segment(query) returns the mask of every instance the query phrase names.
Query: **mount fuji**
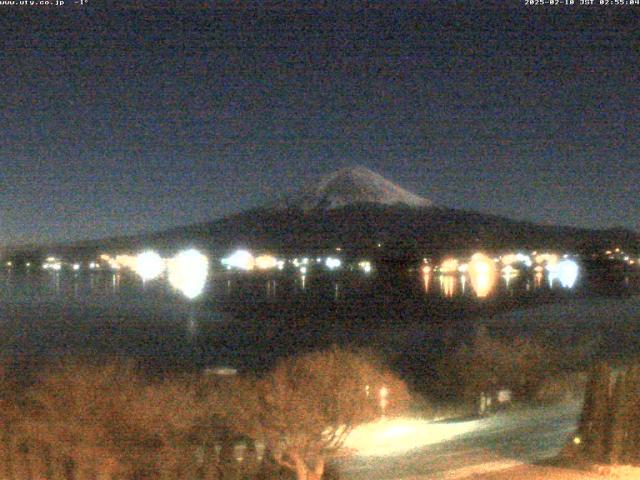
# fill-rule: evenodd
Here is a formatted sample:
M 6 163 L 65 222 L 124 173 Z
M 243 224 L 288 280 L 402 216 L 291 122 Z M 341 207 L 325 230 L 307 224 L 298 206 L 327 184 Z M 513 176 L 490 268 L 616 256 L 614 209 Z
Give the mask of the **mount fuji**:
M 431 201 L 408 191 L 364 167 L 354 167 L 339 170 L 303 187 L 299 192 L 285 199 L 214 220 L 141 235 L 87 241 L 58 246 L 54 251 L 93 255 L 105 250 L 155 248 L 174 252 L 178 247 L 196 246 L 212 252 L 227 252 L 240 246 L 260 251 L 295 252 L 334 251 L 338 245 L 346 251 L 392 255 L 396 252 L 409 252 L 417 258 L 425 252 L 435 254 L 456 251 L 519 249 L 549 249 L 588 253 L 601 251 L 612 246 L 624 246 L 633 250 L 640 248 L 640 237 L 637 232 L 621 229 L 597 230 L 565 226 L 540 225 L 532 222 L 512 219 L 487 213 L 459 210 L 434 205 Z M 51 252 L 48 246 L 43 252 Z
M 380 175 L 362 166 L 358 166 L 350 168 L 343 168 L 321 178 L 318 182 L 307 184 L 298 194 L 291 197 L 285 201 L 286 206 L 301 209 L 305 211 L 318 208 L 325 209 L 333 209 L 352 205 L 367 204 L 390 205 L 402 205 L 412 207 L 427 207 L 432 205 L 431 201 L 414 194 L 389 181 Z

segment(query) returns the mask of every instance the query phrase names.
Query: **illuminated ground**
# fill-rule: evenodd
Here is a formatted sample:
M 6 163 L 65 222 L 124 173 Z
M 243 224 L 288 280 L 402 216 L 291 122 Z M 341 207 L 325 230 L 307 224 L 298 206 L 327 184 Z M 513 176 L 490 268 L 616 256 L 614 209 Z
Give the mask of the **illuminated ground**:
M 576 403 L 568 403 L 550 407 L 515 410 L 484 419 L 454 422 L 431 422 L 415 420 L 387 420 L 356 430 L 347 443 L 353 454 L 339 461 L 338 467 L 345 478 L 351 480 L 371 480 L 465 478 L 473 475 L 504 472 L 507 476 L 498 478 L 517 478 L 506 473 L 534 462 L 555 456 L 575 430 L 580 405 Z
M 585 471 L 566 469 L 551 467 L 527 466 L 519 466 L 514 468 L 487 474 L 475 474 L 472 478 L 475 480 L 579 480 L 602 479 L 603 477 L 595 473 L 590 473 Z M 410 480 L 419 480 L 418 476 Z
M 640 476 L 640 468 L 635 468 L 626 466 L 609 468 L 607 467 L 601 467 L 600 471 L 595 467 L 590 471 L 552 467 L 530 466 L 522 466 L 506 470 L 501 472 L 474 476 L 473 480 L 587 480 L 594 479 L 613 478 L 619 480 L 637 480 Z M 420 477 L 415 477 L 411 480 L 419 480 Z

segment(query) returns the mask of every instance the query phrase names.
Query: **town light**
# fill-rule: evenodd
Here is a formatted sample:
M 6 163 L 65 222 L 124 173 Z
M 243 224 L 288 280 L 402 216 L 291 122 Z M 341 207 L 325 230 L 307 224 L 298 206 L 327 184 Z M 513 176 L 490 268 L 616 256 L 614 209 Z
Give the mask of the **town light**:
M 516 262 L 516 255 L 514 254 L 510 254 L 506 255 L 501 258 L 501 263 L 502 261 L 503 265 L 510 265 Z
M 548 265 L 547 269 L 549 272 L 549 281 L 552 286 L 554 280 L 558 279 L 562 287 L 567 288 L 573 288 L 576 282 L 579 272 L 579 268 L 576 262 L 572 260 L 563 260 L 554 265 Z
M 43 263 L 42 267 L 45 271 L 46 270 L 60 271 L 62 266 L 61 262 L 56 257 L 50 256 L 48 258 L 47 256 L 45 263 Z
M 112 259 L 113 265 L 118 265 L 118 268 L 126 268 L 131 270 L 136 271 L 136 264 L 137 262 L 136 257 L 129 255 L 117 255 L 113 261 Z
M 209 266 L 208 258 L 195 249 L 190 249 L 181 252 L 167 262 L 168 274 L 169 283 L 175 288 L 183 293 L 187 298 L 191 299 L 195 298 L 202 293 L 208 276 Z
M 161 257 L 155 251 L 146 251 L 137 255 L 134 268 L 136 273 L 141 277 L 143 281 L 153 280 L 162 274 L 165 268 L 165 264 Z
M 253 255 L 249 251 L 245 250 L 238 250 L 228 257 L 222 259 L 221 262 L 224 265 L 228 267 L 234 267 L 243 270 L 253 270 L 255 266 L 255 261 Z
M 555 265 L 558 261 L 558 254 L 544 253 L 542 254 L 538 254 L 535 258 L 536 263 L 540 264 Z
M 457 259 L 449 258 L 450 259 L 446 259 L 441 263 L 440 268 L 440 272 L 443 273 L 453 273 L 457 271 L 458 267 L 458 261 Z
M 371 263 L 368 261 L 360 261 L 358 265 L 361 270 L 365 273 L 370 273 L 372 269 Z
M 517 253 L 516 256 L 516 261 L 525 264 L 525 266 L 530 267 L 531 267 L 533 263 L 531 257 L 528 255 L 521 253 Z
M 274 256 L 270 255 L 261 255 L 255 258 L 255 267 L 260 270 L 267 270 L 275 268 L 278 264 L 278 260 Z
M 342 264 L 341 260 L 337 258 L 331 257 L 327 257 L 325 261 L 325 265 L 331 270 L 333 270 L 339 268 Z

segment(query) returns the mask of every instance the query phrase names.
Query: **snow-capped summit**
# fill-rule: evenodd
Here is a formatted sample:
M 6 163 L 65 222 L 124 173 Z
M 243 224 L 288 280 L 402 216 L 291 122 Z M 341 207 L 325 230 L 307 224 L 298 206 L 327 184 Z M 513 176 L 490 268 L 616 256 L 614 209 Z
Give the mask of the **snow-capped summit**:
M 421 207 L 430 206 L 431 202 L 402 188 L 374 172 L 362 166 L 357 166 L 338 170 L 320 179 L 318 183 L 305 187 L 297 198 L 292 199 L 294 205 L 306 210 L 316 208 L 323 208 L 330 209 L 355 204 L 370 203 L 388 205 L 394 205 L 401 204 L 413 207 Z

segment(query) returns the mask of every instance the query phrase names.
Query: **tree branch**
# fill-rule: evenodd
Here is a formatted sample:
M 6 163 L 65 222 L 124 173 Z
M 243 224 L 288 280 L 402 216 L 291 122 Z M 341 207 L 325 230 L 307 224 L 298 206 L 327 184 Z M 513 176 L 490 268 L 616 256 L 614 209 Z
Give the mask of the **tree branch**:
M 282 454 L 274 454 L 273 457 L 276 462 L 280 465 L 293 471 L 297 470 L 296 469 L 295 465 L 287 461 L 283 458 Z

